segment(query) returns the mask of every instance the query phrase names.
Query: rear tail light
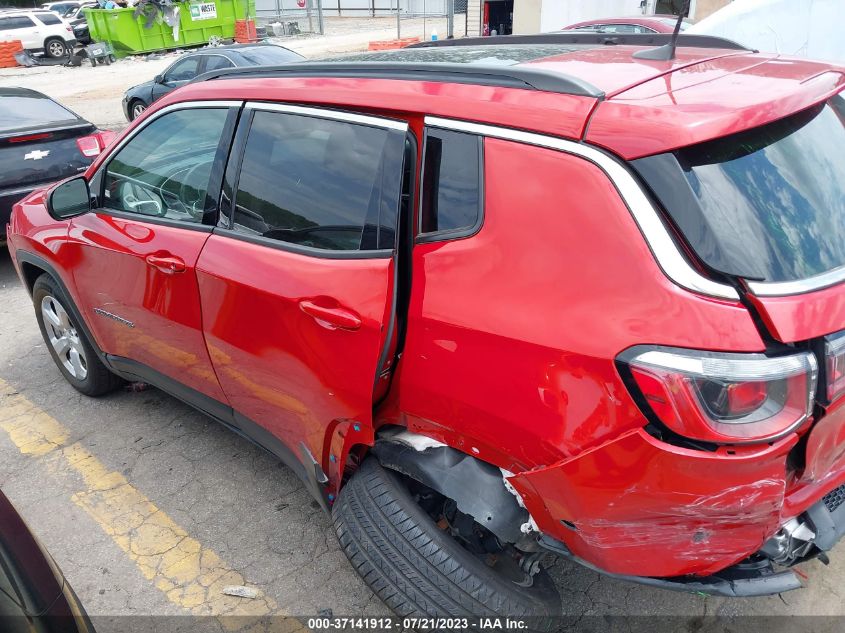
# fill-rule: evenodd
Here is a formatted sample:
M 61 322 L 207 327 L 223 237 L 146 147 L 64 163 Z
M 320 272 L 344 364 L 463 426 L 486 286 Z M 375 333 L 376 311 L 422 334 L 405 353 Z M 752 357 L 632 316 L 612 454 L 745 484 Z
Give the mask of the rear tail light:
M 76 141 L 79 149 L 85 157 L 92 158 L 98 156 L 111 142 L 117 135 L 113 132 L 106 130 L 95 133 L 92 135 L 78 138 Z
M 778 357 L 768 357 L 762 354 L 719 353 L 656 347 L 636 347 L 622 354 L 619 359 L 629 370 L 638 390 L 656 416 L 671 430 L 687 438 L 718 443 L 738 443 L 770 440 L 781 436 L 797 428 L 812 415 L 818 373 L 816 359 L 810 352 Z
M 824 346 L 825 356 L 826 388 L 826 396 L 829 403 L 840 397 L 845 391 L 845 332 L 836 334 L 826 337 Z

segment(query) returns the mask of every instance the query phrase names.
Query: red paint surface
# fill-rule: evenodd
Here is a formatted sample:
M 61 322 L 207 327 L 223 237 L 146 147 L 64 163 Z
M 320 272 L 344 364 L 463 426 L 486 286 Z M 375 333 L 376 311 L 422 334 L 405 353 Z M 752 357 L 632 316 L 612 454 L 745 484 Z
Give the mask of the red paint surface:
M 215 235 L 210 237 L 197 266 L 207 345 L 221 385 L 234 409 L 261 425 L 286 442 L 299 455 L 298 445 L 302 440 L 320 462 L 333 425 L 339 420 L 355 420 L 371 428 L 373 390 L 377 361 L 383 342 L 382 323 L 386 324 L 392 287 L 392 259 L 320 259 Z M 301 301 L 355 313 L 362 324 L 354 331 L 341 329 L 303 312 Z
M 785 342 L 801 341 L 825 335 L 845 329 L 845 286 L 838 284 L 821 290 L 797 295 L 777 297 L 759 297 L 752 294 L 748 295 L 751 302 L 759 312 L 767 328 L 776 339 Z
M 140 220 L 129 220 L 104 214 L 90 213 L 72 219 L 66 248 L 72 267 L 73 284 L 79 296 L 78 306 L 104 352 L 138 361 L 219 401 L 227 402 L 213 371 L 203 336 L 198 285 L 194 267 L 209 233 L 153 224 Z M 185 264 L 184 272 L 166 273 L 147 262 L 149 256 L 180 258 Z M 135 328 L 93 312 L 96 307 L 134 323 Z
M 759 549 L 781 524 L 780 512 L 786 488 L 785 455 L 798 438 L 794 435 L 750 455 L 734 456 L 682 449 L 659 442 L 640 429 L 557 465 L 518 475 L 510 480 L 517 489 L 527 494 L 526 505 L 543 530 L 564 541 L 575 554 L 610 572 L 647 576 L 704 575 L 723 569 Z M 565 520 L 576 526 L 573 530 L 560 522 Z

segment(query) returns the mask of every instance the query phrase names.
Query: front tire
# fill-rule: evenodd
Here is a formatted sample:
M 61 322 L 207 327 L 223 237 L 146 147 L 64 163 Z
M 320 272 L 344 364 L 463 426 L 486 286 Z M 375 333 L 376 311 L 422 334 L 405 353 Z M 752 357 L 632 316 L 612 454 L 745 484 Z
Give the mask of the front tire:
M 527 587 L 518 585 L 499 574 L 470 552 L 439 526 L 414 500 L 399 476 L 381 466 L 375 458 L 367 458 L 342 490 L 333 510 L 335 528 L 343 550 L 363 579 L 391 610 L 401 617 L 443 617 L 508 616 L 530 618 L 527 625 L 533 630 L 549 630 L 552 626 L 552 618 L 560 615 L 560 599 L 548 574 L 542 569 L 533 578 L 533 586 Z
M 135 99 L 129 103 L 129 109 L 130 121 L 133 121 L 144 112 L 147 107 L 145 103 L 139 99 Z
M 68 47 L 65 41 L 59 38 L 51 38 L 45 41 L 45 46 L 44 50 L 47 56 L 51 58 L 60 58 L 68 55 Z
M 32 293 L 36 316 L 44 341 L 55 363 L 67 381 L 78 391 L 89 396 L 98 396 L 110 392 L 122 383 L 121 379 L 107 369 L 100 360 L 69 308 L 71 303 L 51 276 L 45 273 L 36 280 Z

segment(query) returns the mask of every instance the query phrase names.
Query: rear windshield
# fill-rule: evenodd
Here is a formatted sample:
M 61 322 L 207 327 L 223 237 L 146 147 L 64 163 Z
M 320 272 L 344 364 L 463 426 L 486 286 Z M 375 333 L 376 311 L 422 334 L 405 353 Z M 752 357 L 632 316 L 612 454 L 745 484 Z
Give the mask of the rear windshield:
M 700 259 L 714 270 L 750 279 L 774 282 L 804 279 L 845 265 L 845 100 L 839 95 L 827 103 L 774 123 L 746 132 L 661 155 L 633 161 L 633 165 L 649 186 Z
M 61 122 L 76 122 L 80 120 L 71 112 L 45 96 L 36 94 L 10 94 L 0 88 L 0 133 L 32 128 L 44 127 Z
M 254 64 L 259 65 L 274 65 L 300 61 L 304 59 L 301 55 L 281 46 L 260 46 L 262 47 L 245 48 L 238 51 L 245 59 Z

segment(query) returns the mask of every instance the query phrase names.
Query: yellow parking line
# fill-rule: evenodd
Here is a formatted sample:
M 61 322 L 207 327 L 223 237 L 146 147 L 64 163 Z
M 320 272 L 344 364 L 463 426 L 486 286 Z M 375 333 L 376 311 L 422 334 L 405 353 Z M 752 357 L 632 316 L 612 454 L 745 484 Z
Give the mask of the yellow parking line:
M 130 484 L 122 474 L 110 470 L 79 443 L 68 444 L 71 432 L 0 378 L 0 426 L 23 454 L 45 461 L 56 476 L 78 474 L 84 483 L 84 489 L 72 495 L 72 500 L 89 514 L 139 568 L 143 575 L 162 591 L 169 601 L 197 615 L 227 615 L 247 616 L 286 615 L 271 598 L 260 593 L 257 598 L 251 599 L 224 595 L 221 590 L 228 585 L 247 585 L 245 578 L 238 572 L 229 568 L 216 553 L 192 537 L 142 493 Z M 292 630 L 302 628 L 291 618 L 285 629 Z

